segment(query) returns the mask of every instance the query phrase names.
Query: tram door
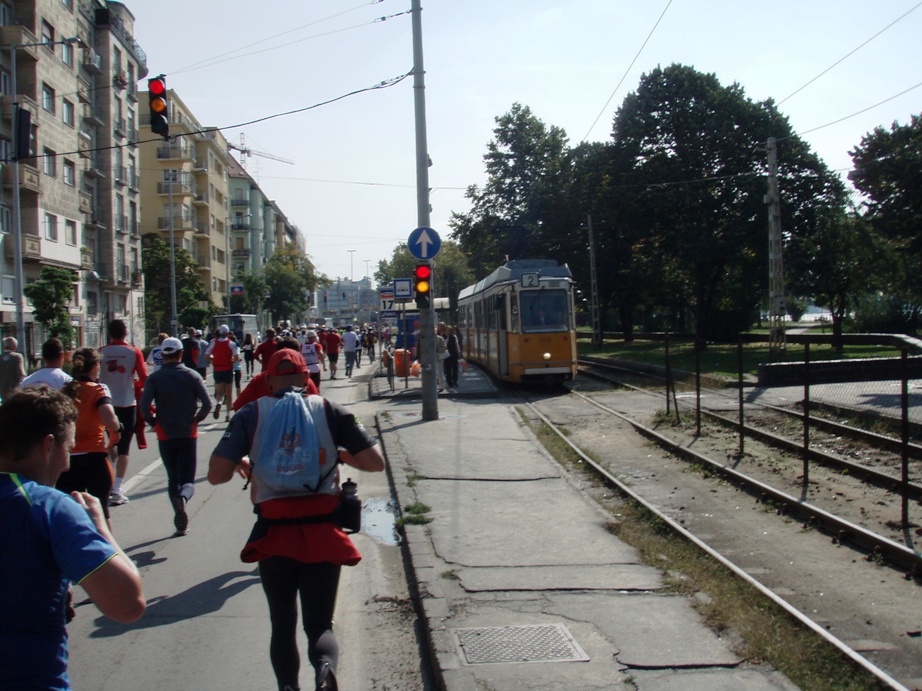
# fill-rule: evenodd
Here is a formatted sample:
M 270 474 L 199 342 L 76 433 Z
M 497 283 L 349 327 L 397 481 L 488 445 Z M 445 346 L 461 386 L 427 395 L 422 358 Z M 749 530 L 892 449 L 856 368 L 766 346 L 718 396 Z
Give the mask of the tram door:
M 498 369 L 501 375 L 505 376 L 509 375 L 508 345 L 507 332 L 507 321 L 506 294 L 499 294 L 494 296 L 494 319 L 496 324 L 498 341 Z

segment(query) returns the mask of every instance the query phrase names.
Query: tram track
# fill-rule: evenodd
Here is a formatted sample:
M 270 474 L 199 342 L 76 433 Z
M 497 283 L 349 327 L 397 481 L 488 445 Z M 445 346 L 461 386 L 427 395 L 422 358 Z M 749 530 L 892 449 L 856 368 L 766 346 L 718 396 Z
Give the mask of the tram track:
M 900 494 L 904 488 L 902 479 L 894 475 L 816 448 L 814 446 L 823 444 L 825 440 L 820 440 L 808 449 L 808 459 L 825 467 L 850 474 L 894 494 Z M 887 453 L 895 454 L 901 451 L 901 440 L 818 417 L 810 417 L 811 425 L 837 437 L 846 437 Z M 665 399 L 666 395 L 629 384 L 623 379 L 631 377 L 659 378 L 654 375 L 591 360 L 580 360 L 582 373 L 607 382 Z M 803 454 L 803 442 L 790 439 L 752 425 L 750 419 L 744 427 L 746 436 L 762 442 L 793 455 Z M 750 403 L 748 408 L 764 411 L 801 424 L 804 417 L 802 413 L 767 404 Z M 731 429 L 739 430 L 739 421 L 709 410 L 702 406 L 701 415 Z M 918 501 L 922 498 L 922 485 L 910 482 L 905 485 L 907 498 Z M 915 459 L 922 458 L 922 446 L 909 443 L 909 456 Z M 703 388 L 701 393 L 729 400 L 729 396 L 717 390 Z M 620 378 L 600 373 L 598 369 L 620 372 L 629 376 Z M 895 467 L 898 461 L 890 460 L 885 467 Z M 682 404 L 688 410 L 694 410 L 694 405 Z
M 725 478 L 738 489 L 748 493 L 760 502 L 786 508 L 777 513 L 800 517 L 811 529 L 824 530 L 834 536 L 833 542 L 859 549 L 875 560 L 885 559 L 891 565 L 906 572 L 908 578 L 922 576 L 922 555 L 906 547 L 799 499 L 726 465 L 686 448 L 627 415 L 611 409 L 575 391 L 569 394 L 609 415 L 613 415 L 626 422 L 641 434 L 677 456 L 683 457 Z M 520 395 L 522 402 L 556 435 L 607 485 L 623 496 L 632 499 L 669 525 L 672 530 L 688 539 L 782 607 L 799 621 L 894 688 L 905 688 L 873 663 L 847 645 L 770 588 L 758 581 L 717 549 L 698 537 L 649 498 L 618 478 L 611 469 L 593 458 L 592 454 L 575 443 L 569 433 L 538 408 L 538 404 Z

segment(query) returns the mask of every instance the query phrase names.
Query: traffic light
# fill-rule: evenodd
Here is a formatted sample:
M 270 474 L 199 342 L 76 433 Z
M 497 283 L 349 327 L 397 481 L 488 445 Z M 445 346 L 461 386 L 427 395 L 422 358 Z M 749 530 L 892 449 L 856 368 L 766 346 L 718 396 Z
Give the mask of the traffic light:
M 413 273 L 415 296 L 416 306 L 420 309 L 428 309 L 431 304 L 431 282 L 432 268 L 427 264 L 418 264 Z
M 152 132 L 156 134 L 161 135 L 165 138 L 169 136 L 169 119 L 166 89 L 165 77 L 162 75 L 148 80 L 149 107 L 150 115 L 150 124 Z

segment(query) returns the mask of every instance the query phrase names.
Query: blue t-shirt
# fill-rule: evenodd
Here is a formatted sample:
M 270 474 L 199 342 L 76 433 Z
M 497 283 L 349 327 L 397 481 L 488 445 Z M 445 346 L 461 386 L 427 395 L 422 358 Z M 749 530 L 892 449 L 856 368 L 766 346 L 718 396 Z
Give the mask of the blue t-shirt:
M 116 555 L 115 549 L 96 529 L 86 511 L 68 495 L 15 474 L 0 473 L 0 690 L 30 688 L 61 690 L 71 689 L 67 675 L 67 635 L 65 625 L 65 606 L 68 581 L 80 582 Z

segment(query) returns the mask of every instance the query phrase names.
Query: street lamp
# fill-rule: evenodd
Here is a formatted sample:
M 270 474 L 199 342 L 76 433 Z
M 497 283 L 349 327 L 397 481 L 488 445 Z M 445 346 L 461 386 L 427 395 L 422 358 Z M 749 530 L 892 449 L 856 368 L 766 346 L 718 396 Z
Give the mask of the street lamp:
M 350 311 L 352 312 L 351 319 L 354 324 L 355 318 L 354 295 L 355 286 L 354 285 L 354 271 L 353 264 L 355 249 L 346 250 L 350 253 L 350 281 L 351 285 L 350 296 Z
M 13 219 L 14 261 L 14 281 L 16 300 L 17 337 L 25 343 L 24 309 L 23 304 L 24 296 L 21 217 L 20 194 L 19 151 L 13 150 Z M 14 132 L 18 133 L 19 111 L 17 83 L 17 49 L 23 48 L 41 47 L 51 45 L 78 44 L 84 42 L 78 37 L 72 37 L 61 41 L 18 44 L 11 44 L 11 89 L 13 98 Z

